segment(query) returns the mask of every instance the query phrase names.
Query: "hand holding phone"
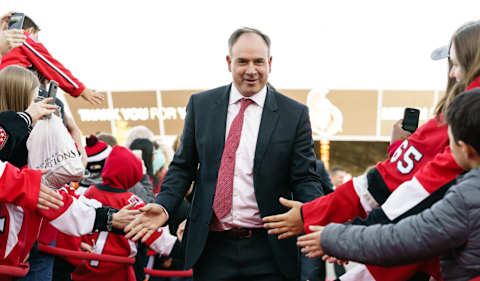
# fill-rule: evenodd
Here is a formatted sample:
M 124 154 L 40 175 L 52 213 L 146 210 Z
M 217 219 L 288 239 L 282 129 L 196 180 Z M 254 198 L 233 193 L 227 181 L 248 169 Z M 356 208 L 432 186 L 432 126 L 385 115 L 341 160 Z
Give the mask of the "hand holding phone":
M 420 110 L 413 108 L 405 108 L 403 120 L 402 125 L 402 129 L 409 132 L 413 133 L 418 127 Z

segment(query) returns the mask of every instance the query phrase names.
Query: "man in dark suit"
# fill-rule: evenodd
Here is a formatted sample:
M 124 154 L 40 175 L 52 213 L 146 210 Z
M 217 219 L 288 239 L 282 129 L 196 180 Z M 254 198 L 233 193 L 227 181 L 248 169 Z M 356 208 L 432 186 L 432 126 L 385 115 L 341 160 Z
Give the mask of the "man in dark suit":
M 156 200 L 156 204 L 150 204 L 142 209 L 142 214 L 126 227 L 127 236 L 146 241 L 154 230 L 166 222 L 186 193 L 192 181 L 195 181 L 194 195 L 183 242 L 185 246 L 185 267 L 194 267 L 194 280 L 210 281 L 223 280 L 299 280 L 299 256 L 295 237 L 279 240 L 274 236 L 269 236 L 263 227 L 262 217 L 285 212 L 289 210 L 279 202 L 279 197 L 308 201 L 322 194 L 320 180 L 315 171 L 316 165 L 307 107 L 282 95 L 267 85 L 268 76 L 271 70 L 270 39 L 258 30 L 247 28 L 235 30 L 229 40 L 229 54 L 226 59 L 233 78 L 232 84 L 194 95 L 190 99 L 180 146 L 175 155 L 162 184 L 162 190 Z

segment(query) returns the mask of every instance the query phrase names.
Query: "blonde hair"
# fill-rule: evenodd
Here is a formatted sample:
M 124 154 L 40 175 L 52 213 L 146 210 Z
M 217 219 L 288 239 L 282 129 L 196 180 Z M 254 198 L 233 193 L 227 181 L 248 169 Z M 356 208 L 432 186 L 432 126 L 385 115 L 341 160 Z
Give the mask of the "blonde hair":
M 455 81 L 455 78 L 449 78 L 445 96 L 440 100 L 435 109 L 435 114 L 438 115 L 445 112 L 452 99 L 465 90 L 467 86 L 475 80 L 480 74 L 480 22 L 478 21 L 463 24 L 452 36 L 451 43 L 455 48 L 455 52 L 459 62 L 465 73 L 463 81 Z M 449 60 L 449 74 L 452 66 L 450 59 Z
M 18 112 L 26 110 L 32 102 L 34 97 L 34 90 L 40 86 L 38 78 L 30 71 L 23 67 L 11 65 L 0 71 L 0 112 L 9 110 Z

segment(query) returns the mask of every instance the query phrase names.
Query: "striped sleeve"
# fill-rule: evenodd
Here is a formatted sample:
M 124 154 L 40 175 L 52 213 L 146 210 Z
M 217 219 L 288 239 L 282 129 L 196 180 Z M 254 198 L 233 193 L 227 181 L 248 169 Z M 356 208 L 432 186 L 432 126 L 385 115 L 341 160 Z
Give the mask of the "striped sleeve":
M 100 208 L 102 206 L 100 202 L 94 199 L 88 199 L 82 195 L 78 200 L 62 190 L 58 191 L 63 197 L 63 206 L 57 210 L 51 208 L 47 210 L 38 210 L 39 214 L 48 219 L 52 225 L 60 231 L 68 235 L 79 236 L 87 234 L 93 231 L 93 228 L 96 216 L 96 208 Z
M 171 252 L 177 240 L 177 237 L 172 235 L 169 230 L 167 225 L 163 227 L 159 228 L 146 242 L 150 249 L 161 255 L 168 256 Z
M 338 187 L 331 193 L 307 203 L 304 203 L 302 207 L 302 215 L 304 219 L 304 229 L 306 233 L 310 233 L 309 226 L 312 225 L 326 225 L 331 222 L 344 222 L 352 218 L 359 216 L 365 217 L 367 213 L 366 206 L 362 203 L 352 180 L 351 180 L 346 183 Z M 356 188 L 361 191 L 364 187 Z
M 408 213 L 409 215 L 417 213 L 429 207 L 435 202 L 441 199 L 448 188 L 454 184 L 457 176 L 465 171 L 456 164 L 448 145 L 444 151 L 436 156 L 433 160 L 428 163 L 417 172 L 412 179 L 401 184 L 383 204 L 382 208 L 388 218 L 393 221 L 401 217 Z M 430 202 L 429 196 L 436 200 Z M 410 210 L 415 210 L 417 211 L 409 214 Z
M 29 60 L 40 73 L 50 80 L 53 80 L 59 83 L 60 88 L 74 97 L 78 96 L 84 91 L 85 87 L 80 81 L 73 76 L 71 72 L 67 69 L 48 52 L 44 45 L 36 41 L 26 32 L 27 39 L 21 47 Z
M 28 128 L 29 126 L 29 129 L 32 125 L 32 119 L 30 115 L 26 112 L 17 112 L 17 115 L 22 118 L 25 122 Z

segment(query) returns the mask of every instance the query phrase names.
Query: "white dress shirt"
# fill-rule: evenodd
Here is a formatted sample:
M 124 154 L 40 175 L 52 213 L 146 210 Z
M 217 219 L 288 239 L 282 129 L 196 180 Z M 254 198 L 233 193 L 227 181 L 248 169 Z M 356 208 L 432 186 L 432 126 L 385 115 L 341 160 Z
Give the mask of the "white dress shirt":
M 234 171 L 233 190 L 232 207 L 230 213 L 219 221 L 215 216 L 212 222 L 212 230 L 227 230 L 233 228 L 259 228 L 263 227 L 263 222 L 259 211 L 254 189 L 253 172 L 254 159 L 258 134 L 267 91 L 266 85 L 261 91 L 248 98 L 255 102 L 247 107 L 244 114 L 244 120 L 239 145 L 236 154 L 236 158 Z M 236 88 L 234 84 L 232 84 L 229 101 L 226 123 L 226 130 L 225 141 L 227 138 L 232 122 L 237 115 L 241 107 L 240 100 L 244 98 Z

